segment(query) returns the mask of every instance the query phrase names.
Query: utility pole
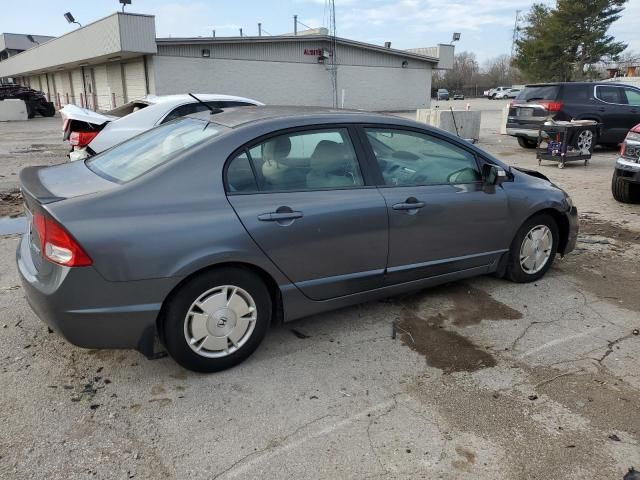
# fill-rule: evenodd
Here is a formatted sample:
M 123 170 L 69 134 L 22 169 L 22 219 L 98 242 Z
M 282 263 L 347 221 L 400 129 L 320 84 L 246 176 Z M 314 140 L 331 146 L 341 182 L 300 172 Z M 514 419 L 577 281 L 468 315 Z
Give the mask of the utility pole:
M 298 15 L 293 15 L 294 23 L 294 35 L 297 35 L 297 30 L 298 20 L 297 22 Z
M 262 23 L 258 23 L 258 36 L 262 36 Z

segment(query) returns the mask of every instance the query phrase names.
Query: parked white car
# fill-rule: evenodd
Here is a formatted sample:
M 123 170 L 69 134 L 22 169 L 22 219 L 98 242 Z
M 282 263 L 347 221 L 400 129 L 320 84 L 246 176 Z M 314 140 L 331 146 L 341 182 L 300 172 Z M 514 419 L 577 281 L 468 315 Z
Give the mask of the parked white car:
M 490 90 L 488 96 L 489 99 L 495 99 L 504 98 L 504 94 L 509 91 L 511 87 L 500 86 Z
M 59 111 L 63 119 L 63 139 L 68 140 L 72 148 L 69 154 L 71 161 L 80 160 L 101 152 L 132 137 L 161 124 L 180 117 L 210 109 L 219 109 L 237 107 L 265 105 L 257 100 L 234 96 L 213 94 L 194 94 L 193 97 L 187 94 L 158 96 L 150 95 L 126 104 L 103 114 L 74 105 L 67 105 Z

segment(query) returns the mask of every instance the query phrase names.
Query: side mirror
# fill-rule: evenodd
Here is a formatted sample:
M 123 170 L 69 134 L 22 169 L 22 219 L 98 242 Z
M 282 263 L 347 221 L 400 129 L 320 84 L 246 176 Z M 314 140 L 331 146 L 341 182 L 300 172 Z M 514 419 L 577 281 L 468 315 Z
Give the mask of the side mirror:
M 483 167 L 483 176 L 485 184 L 497 186 L 502 184 L 508 179 L 507 172 L 500 166 L 486 163 Z

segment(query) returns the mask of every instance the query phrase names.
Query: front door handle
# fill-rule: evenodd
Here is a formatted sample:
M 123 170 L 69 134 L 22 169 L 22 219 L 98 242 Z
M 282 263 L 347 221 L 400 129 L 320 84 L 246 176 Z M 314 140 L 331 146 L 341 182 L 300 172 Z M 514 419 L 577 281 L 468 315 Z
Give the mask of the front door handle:
M 413 197 L 409 197 L 405 202 L 392 205 L 392 210 L 416 210 L 424 207 L 426 203 L 419 201 Z
M 266 213 L 258 215 L 258 220 L 263 221 L 280 221 L 293 220 L 301 218 L 304 216 L 302 212 L 293 211 L 291 212 L 274 212 Z

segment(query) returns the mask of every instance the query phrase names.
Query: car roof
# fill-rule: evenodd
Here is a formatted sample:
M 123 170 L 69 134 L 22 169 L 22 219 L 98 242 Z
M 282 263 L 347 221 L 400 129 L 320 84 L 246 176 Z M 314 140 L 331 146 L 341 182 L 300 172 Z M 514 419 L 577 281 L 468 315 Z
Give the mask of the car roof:
M 189 116 L 204 119 L 231 128 L 262 121 L 281 119 L 301 119 L 321 117 L 331 123 L 347 123 L 354 122 L 365 123 L 369 121 L 379 123 L 381 119 L 393 120 L 393 123 L 404 123 L 405 119 L 400 117 L 357 110 L 339 109 L 324 107 L 298 106 L 258 106 L 254 107 L 242 107 L 225 109 L 221 112 L 210 116 L 205 112 Z
M 584 85 L 591 86 L 608 86 L 627 87 L 632 85 L 610 82 L 549 82 L 545 83 L 526 84 L 525 87 L 535 87 L 558 86 L 567 86 L 578 85 L 582 86 Z

